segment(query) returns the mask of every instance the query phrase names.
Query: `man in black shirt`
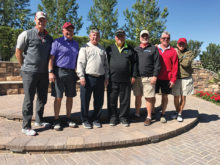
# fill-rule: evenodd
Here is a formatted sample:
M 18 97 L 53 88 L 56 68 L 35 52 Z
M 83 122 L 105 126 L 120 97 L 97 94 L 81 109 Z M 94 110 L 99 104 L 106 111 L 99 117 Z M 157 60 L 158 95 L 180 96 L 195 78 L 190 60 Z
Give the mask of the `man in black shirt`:
M 135 97 L 136 95 L 135 105 L 136 111 L 135 115 L 140 117 L 141 97 L 144 96 L 146 101 L 147 117 L 144 123 L 145 127 L 151 124 L 151 116 L 152 112 L 154 109 L 155 87 L 157 77 L 160 71 L 160 66 L 159 53 L 157 48 L 153 45 L 149 43 L 149 32 L 146 30 L 142 30 L 140 34 L 140 44 L 138 47 L 134 48 L 138 55 L 138 76 L 133 86 L 133 90 Z
M 110 120 L 110 126 L 114 126 L 118 123 L 118 119 L 120 120 L 121 124 L 122 124 L 127 127 L 129 126 L 129 120 L 130 102 L 131 84 L 135 83 L 135 78 L 137 74 L 136 57 L 136 53 L 131 46 L 127 45 L 125 41 L 125 33 L 123 29 L 117 29 L 115 39 L 116 43 L 108 47 L 106 50 L 108 58 L 110 73 L 109 77 L 108 96 L 108 105 Z M 120 108 L 118 113 L 117 108 L 118 96 L 120 99 Z

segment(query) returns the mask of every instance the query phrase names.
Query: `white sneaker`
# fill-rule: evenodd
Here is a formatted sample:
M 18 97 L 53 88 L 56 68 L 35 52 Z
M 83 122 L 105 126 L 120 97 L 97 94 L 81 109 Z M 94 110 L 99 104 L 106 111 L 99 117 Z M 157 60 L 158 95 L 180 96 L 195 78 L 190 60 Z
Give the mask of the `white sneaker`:
M 177 120 L 179 122 L 183 122 L 183 120 L 182 115 L 178 115 Z
M 39 122 L 35 122 L 35 126 L 41 127 L 39 126 L 44 127 L 50 127 L 52 125 L 49 123 L 43 122 L 37 123 Z
M 29 136 L 35 136 L 37 133 L 32 129 L 22 129 L 22 133 L 23 133 Z
M 97 120 L 93 121 L 93 126 L 97 128 L 101 128 L 102 127 L 101 123 Z

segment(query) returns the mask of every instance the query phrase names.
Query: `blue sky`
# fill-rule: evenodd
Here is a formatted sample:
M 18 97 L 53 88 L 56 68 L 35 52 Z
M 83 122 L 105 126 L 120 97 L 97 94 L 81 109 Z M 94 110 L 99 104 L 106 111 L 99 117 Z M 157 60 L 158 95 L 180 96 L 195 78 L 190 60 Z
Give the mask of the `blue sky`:
M 178 38 L 183 37 L 187 38 L 187 40 L 194 40 L 203 41 L 202 50 L 203 52 L 209 43 L 214 43 L 219 44 L 220 34 L 220 23 L 219 19 L 220 13 L 220 0 L 159 0 L 158 4 L 161 9 L 167 6 L 169 14 L 167 18 L 166 29 L 168 31 L 171 33 L 171 40 L 178 40 Z M 79 32 L 78 36 L 87 36 L 86 32 L 86 28 L 89 23 L 87 19 L 87 15 L 89 10 L 93 3 L 93 0 L 77 0 L 78 5 L 79 3 L 78 15 L 83 16 L 83 20 L 84 24 L 82 29 Z M 123 12 L 126 8 L 131 9 L 132 5 L 137 1 L 135 0 L 118 0 L 118 5 L 116 6 L 119 11 L 119 15 L 118 20 L 119 26 L 123 26 L 125 22 L 125 18 L 124 17 Z M 42 1 L 38 0 L 30 0 L 31 4 L 31 8 L 32 12 L 37 12 L 37 5 Z

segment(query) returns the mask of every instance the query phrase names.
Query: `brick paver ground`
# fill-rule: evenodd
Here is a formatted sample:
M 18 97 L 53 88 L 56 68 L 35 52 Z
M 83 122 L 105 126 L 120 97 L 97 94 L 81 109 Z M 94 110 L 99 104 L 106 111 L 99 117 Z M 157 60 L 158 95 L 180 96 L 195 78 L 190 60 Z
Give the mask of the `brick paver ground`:
M 199 123 L 191 130 L 176 137 L 156 143 L 132 147 L 113 149 L 107 150 L 80 152 L 64 153 L 60 153 L 30 154 L 0 153 L 0 164 L 62 164 L 130 164 L 154 164 L 156 165 L 163 164 L 167 165 L 172 164 L 196 164 L 200 165 L 205 164 L 211 164 L 216 165 L 220 164 L 220 119 L 219 121 L 220 110 L 219 106 L 213 104 L 194 97 L 188 97 L 186 109 L 199 109 Z M 172 102 L 169 102 L 169 106 L 173 104 Z

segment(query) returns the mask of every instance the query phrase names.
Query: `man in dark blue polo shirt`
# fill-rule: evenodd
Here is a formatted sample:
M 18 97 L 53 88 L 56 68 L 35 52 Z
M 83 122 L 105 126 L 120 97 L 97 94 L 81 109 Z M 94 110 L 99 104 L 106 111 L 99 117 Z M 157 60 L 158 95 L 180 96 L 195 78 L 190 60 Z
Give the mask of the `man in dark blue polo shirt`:
M 69 127 L 73 127 L 74 128 L 77 126 L 75 122 L 71 119 L 71 114 L 73 99 L 76 95 L 76 72 L 75 74 L 76 62 L 78 56 L 79 48 L 79 47 L 77 42 L 73 40 L 74 31 L 74 27 L 70 22 L 66 22 L 65 24 L 64 22 L 62 33 L 63 31 L 63 37 L 56 39 L 52 44 L 51 55 L 49 61 L 48 70 L 49 68 L 49 79 L 52 83 L 52 94 L 55 98 L 54 105 L 55 118 L 54 127 L 55 130 L 61 130 L 60 120 L 59 119 L 59 114 L 64 91 L 66 96 L 66 101 L 67 123 Z
M 48 123 L 43 122 L 43 118 L 44 106 L 47 102 L 48 84 L 49 84 L 48 77 L 48 61 L 51 47 L 51 43 L 54 42 L 52 38 L 45 29 L 47 21 L 46 15 L 43 11 L 38 11 L 35 16 L 35 20 L 36 26 L 32 29 L 22 32 L 19 36 L 17 41 L 16 50 L 15 54 L 18 61 L 21 66 L 21 74 L 23 82 L 24 94 L 25 94 L 22 111 L 23 118 L 22 133 L 32 136 L 36 135 L 36 133 L 31 127 L 31 121 L 33 113 L 33 102 L 36 91 L 37 93 L 36 109 L 35 124 L 37 126 L 46 126 Z

